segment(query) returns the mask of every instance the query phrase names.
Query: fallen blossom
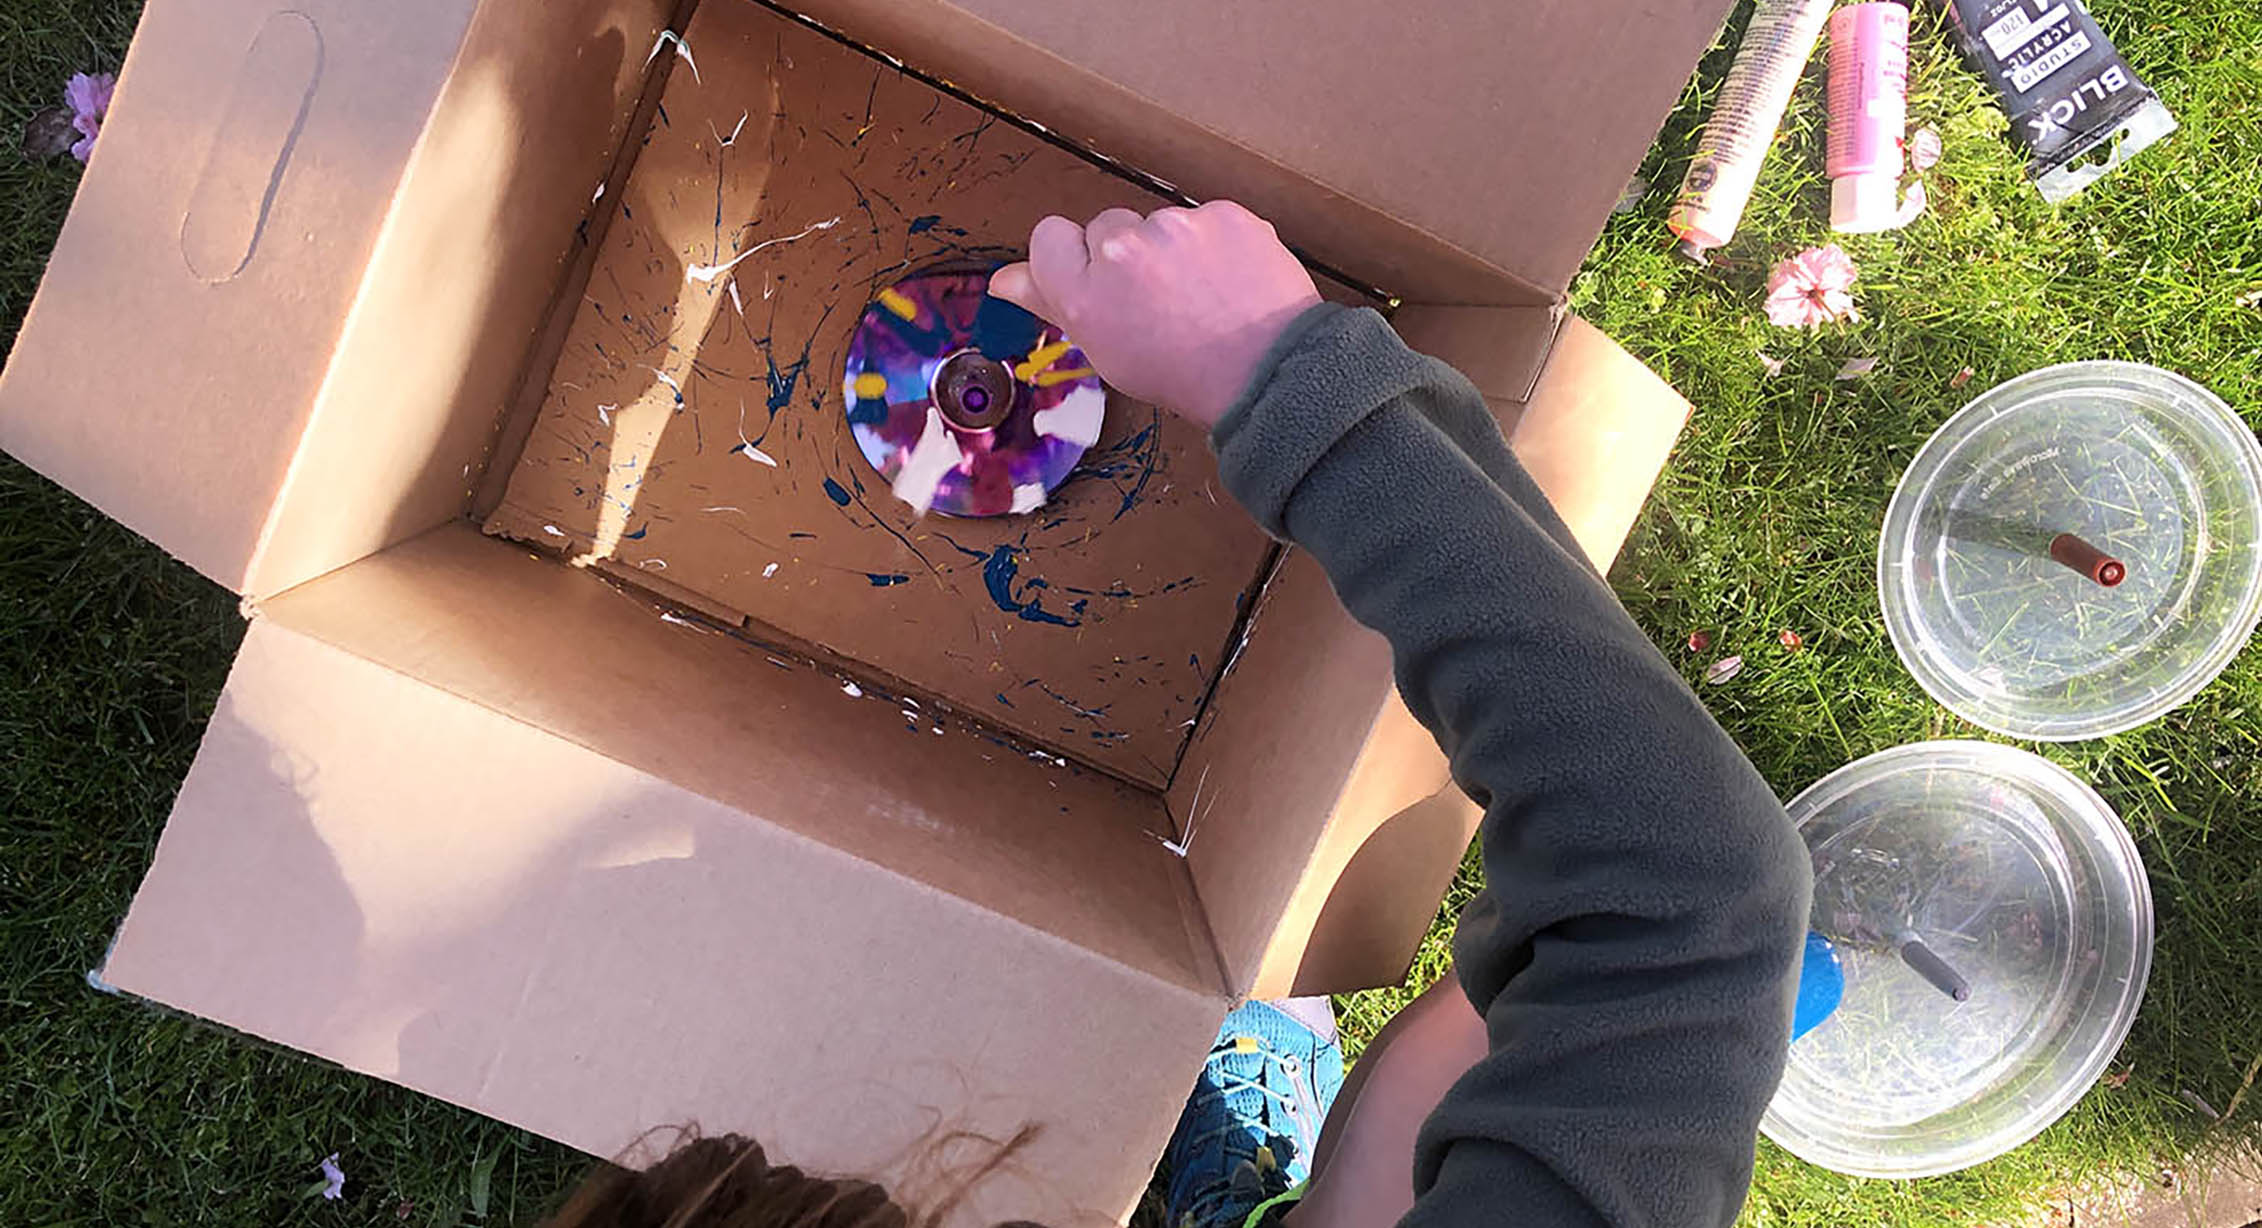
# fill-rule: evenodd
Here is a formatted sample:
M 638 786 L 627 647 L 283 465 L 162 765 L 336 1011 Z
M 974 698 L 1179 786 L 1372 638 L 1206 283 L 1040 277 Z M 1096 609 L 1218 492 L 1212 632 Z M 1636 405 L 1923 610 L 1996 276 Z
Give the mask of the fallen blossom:
M 1763 352 L 1759 352 L 1757 356 L 1768 377 L 1780 376 L 1785 367 L 1785 361 Z
M 101 125 L 111 105 L 116 79 L 112 73 L 90 74 L 79 73 L 72 76 L 65 89 L 66 103 L 72 111 L 72 126 L 81 136 L 68 151 L 78 162 L 85 163 L 90 156 Z
M 1950 390 L 1960 390 L 1971 382 L 1976 376 L 1976 370 L 1970 366 L 1966 366 L 1950 379 L 1948 386 Z
M 338 1153 L 333 1153 L 320 1162 L 320 1169 L 324 1182 L 321 1192 L 322 1197 L 327 1200 L 337 1200 L 342 1198 L 345 1176 L 338 1163 Z
M 1795 653 L 1804 647 L 1803 637 L 1799 633 L 1787 628 L 1779 631 L 1778 639 L 1782 646 Z
M 2117 1090 L 2124 1087 L 2133 1072 L 2133 1066 L 2116 1072 L 2110 1073 L 2101 1080 L 2106 1087 Z
M 1744 658 L 1739 655 L 1724 658 L 1713 663 L 1705 672 L 1706 682 L 1713 684 L 1723 684 L 1732 680 L 1741 672 L 1744 665 Z
M 2235 301 L 2237 306 L 2244 308 L 2253 308 L 2262 305 L 2262 289 L 2255 289 L 2239 296 Z
M 1780 327 L 1815 328 L 1825 324 L 1860 318 L 1851 291 L 1859 270 L 1849 255 L 1836 244 L 1807 250 L 1778 263 L 1770 274 L 1765 309 L 1769 321 Z
M 1920 173 L 1930 170 L 1939 164 L 1944 154 L 1944 143 L 1941 135 L 1934 127 L 1924 126 L 1909 134 L 1906 143 L 1907 153 L 1911 168 Z
M 1709 632 L 1702 630 L 1697 630 L 1690 633 L 1686 641 L 1689 651 L 1699 653 L 1706 651 L 1711 645 L 1712 638 Z
M 1842 382 L 1848 382 L 1861 379 L 1875 371 L 1881 361 L 1875 357 L 1863 357 L 1848 360 L 1836 374 L 1835 379 Z

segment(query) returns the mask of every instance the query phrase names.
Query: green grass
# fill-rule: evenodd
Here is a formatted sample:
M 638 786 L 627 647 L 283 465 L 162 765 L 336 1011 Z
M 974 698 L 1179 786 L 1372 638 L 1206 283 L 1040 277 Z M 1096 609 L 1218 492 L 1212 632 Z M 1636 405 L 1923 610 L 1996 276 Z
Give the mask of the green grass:
M 1873 543 L 1893 482 L 1926 435 L 1978 389 L 2046 363 L 2094 356 L 2141 359 L 2186 372 L 2262 423 L 2262 310 L 2238 301 L 2262 286 L 2262 14 L 2243 0 L 2096 0 L 2099 15 L 2184 121 L 2185 130 L 2073 205 L 2050 209 L 2023 182 L 1992 103 L 1919 14 L 1913 110 L 1948 138 L 1931 215 L 1900 236 L 1854 240 L 1865 322 L 1808 336 L 1769 329 L 1757 308 L 1767 264 L 1827 236 L 1817 88 L 1805 89 L 1727 267 L 1696 271 L 1669 255 L 1661 218 L 1727 60 L 1711 56 L 1643 169 L 1654 189 L 1637 213 L 1615 218 L 1573 290 L 1577 307 L 1654 364 L 1698 406 L 1679 454 L 1613 578 L 1629 607 L 1694 681 L 1711 658 L 1741 652 L 1749 665 L 1732 683 L 1699 688 L 1785 796 L 1852 758 L 1911 740 L 1974 734 L 1928 701 L 1895 661 L 1874 603 Z M 231 598 L 13 462 L 0 459 L 0 1117 L 0 1224 L 527 1223 L 584 1162 L 571 1152 L 411 1093 L 93 991 L 84 983 L 149 859 L 241 631 Z M 1753 1225 L 1966 1224 L 2019 1208 L 2060 1182 L 2183 1161 L 2206 1124 L 2177 1097 L 2187 1089 L 2224 1108 L 2262 1039 L 2262 656 L 2251 655 L 2194 703 L 2148 730 L 2044 753 L 2094 782 L 2129 820 L 2152 875 L 2160 933 L 2148 1001 L 2116 1069 L 2129 1071 L 2029 1147 L 1966 1174 L 1915 1183 L 1864 1182 L 1814 1170 L 1765 1145 L 1747 1221 Z M 70 163 L 28 166 L 12 155 L 12 132 L 77 69 L 115 67 L 131 31 L 134 0 L 7 0 L 0 31 L 0 347 L 11 341 L 78 176 Z M 1405 996 L 1401 989 L 1342 1002 L 1354 1046 Z M 1408 989 L 1440 975 L 1449 916 L 1475 885 L 1465 872 Z M 310 1198 L 317 1160 L 336 1150 L 350 1177 L 344 1202 Z M 2255 1138 L 2262 1107 L 2251 1100 L 2214 1136 Z M 1865 381 L 1832 380 L 1847 357 L 1883 360 Z M 1716 640 L 1702 656 L 1681 646 L 1699 628 Z M 1806 637 L 1796 655 L 1775 642 L 1784 627 Z M 1967 365 L 1977 376 L 1962 392 L 1948 384 Z M 1758 352 L 1786 364 L 1767 379 Z

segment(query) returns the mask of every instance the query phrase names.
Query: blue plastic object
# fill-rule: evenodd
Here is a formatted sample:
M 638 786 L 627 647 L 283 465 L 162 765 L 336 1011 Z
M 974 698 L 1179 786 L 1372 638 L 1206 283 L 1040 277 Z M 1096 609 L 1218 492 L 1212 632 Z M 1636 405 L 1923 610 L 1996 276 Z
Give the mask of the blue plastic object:
M 1792 1038 L 1794 1042 L 1828 1019 L 1839 1007 L 1844 993 L 1844 974 L 1833 943 L 1820 933 L 1810 931 L 1804 948 L 1795 1004 Z

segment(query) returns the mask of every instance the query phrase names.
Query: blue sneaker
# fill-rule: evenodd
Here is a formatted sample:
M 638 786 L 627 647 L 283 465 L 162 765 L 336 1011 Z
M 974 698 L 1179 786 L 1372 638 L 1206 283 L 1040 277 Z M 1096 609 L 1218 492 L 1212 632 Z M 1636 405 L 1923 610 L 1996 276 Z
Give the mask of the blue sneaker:
M 1166 1221 L 1170 1228 L 1239 1228 L 1258 1205 L 1295 1189 L 1310 1177 L 1310 1158 L 1325 1119 L 1344 1080 L 1342 1054 L 1330 1027 L 1325 1035 L 1271 1003 L 1251 1001 L 1228 1015 L 1165 1153 L 1170 1175 Z

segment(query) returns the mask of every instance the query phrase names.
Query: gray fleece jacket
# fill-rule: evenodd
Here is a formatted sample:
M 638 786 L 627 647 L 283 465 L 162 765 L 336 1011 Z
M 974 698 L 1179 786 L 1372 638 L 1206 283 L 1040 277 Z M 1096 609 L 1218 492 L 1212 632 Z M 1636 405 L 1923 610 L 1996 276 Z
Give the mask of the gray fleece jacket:
M 1413 1162 L 1417 1198 L 1407 1228 L 1729 1225 L 1748 1191 L 1757 1123 L 1782 1073 L 1811 886 L 1808 857 L 1772 791 L 1625 612 L 1508 448 L 1476 389 L 1445 363 L 1410 351 L 1376 312 L 1323 304 L 1295 322 L 1213 435 L 1226 485 L 1268 530 L 1313 554 L 1351 614 L 1391 641 L 1399 691 L 1449 755 L 1456 781 L 1487 811 L 1480 837 L 1487 887 L 1462 917 L 1454 945 L 1462 987 L 1487 1023 L 1491 1052 L 1459 1081 L 1424 1125 Z

